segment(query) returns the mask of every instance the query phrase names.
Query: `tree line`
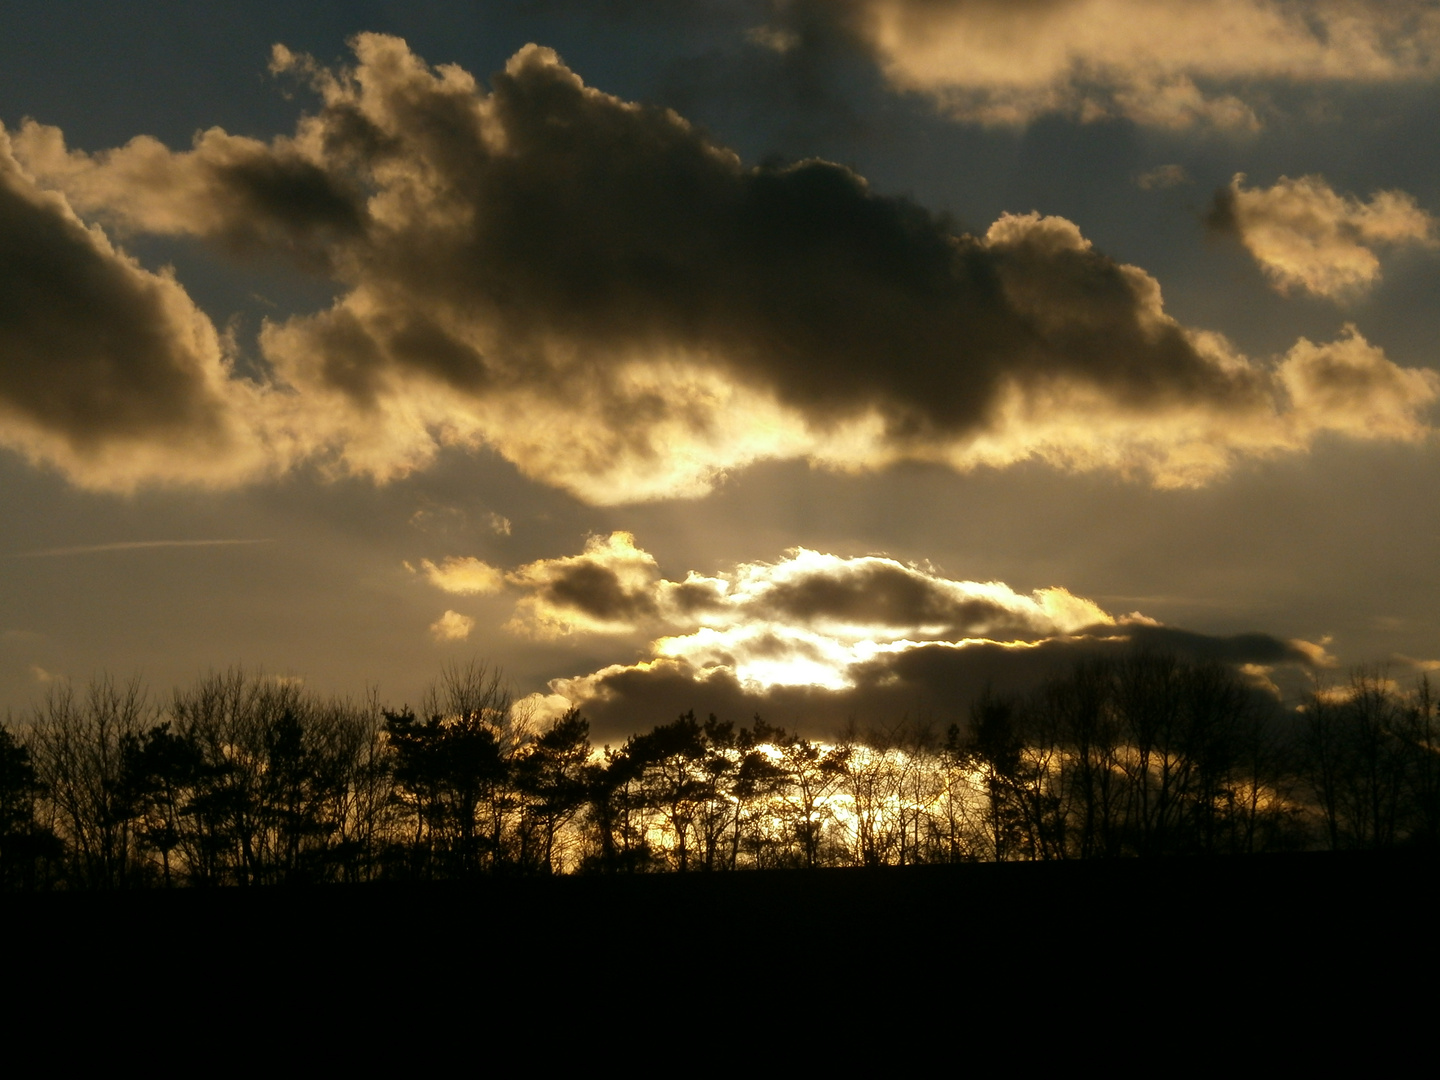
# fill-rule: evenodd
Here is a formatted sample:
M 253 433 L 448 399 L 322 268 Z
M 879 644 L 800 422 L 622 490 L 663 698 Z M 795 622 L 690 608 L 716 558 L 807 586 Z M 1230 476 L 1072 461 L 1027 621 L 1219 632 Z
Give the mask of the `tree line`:
M 1085 661 L 1025 696 L 985 695 L 970 706 L 968 723 L 945 728 L 910 721 L 816 741 L 754 718 L 746 727 L 690 713 L 597 751 L 584 718 L 575 709 L 542 727 L 515 706 L 499 674 L 478 665 L 447 668 L 415 710 L 318 697 L 297 683 L 234 670 L 207 675 L 158 703 L 137 683 L 97 678 L 82 690 L 58 683 L 31 713 L 0 728 L 0 886 L 7 890 L 272 885 L 303 883 L 457 879 L 496 873 L 644 872 L 1231 854 L 1281 850 L 1435 846 L 1440 839 L 1440 734 L 1428 681 L 1405 691 L 1375 671 L 1357 670 L 1345 686 L 1313 692 L 1297 706 L 1281 707 L 1229 667 L 1137 651 L 1119 659 Z

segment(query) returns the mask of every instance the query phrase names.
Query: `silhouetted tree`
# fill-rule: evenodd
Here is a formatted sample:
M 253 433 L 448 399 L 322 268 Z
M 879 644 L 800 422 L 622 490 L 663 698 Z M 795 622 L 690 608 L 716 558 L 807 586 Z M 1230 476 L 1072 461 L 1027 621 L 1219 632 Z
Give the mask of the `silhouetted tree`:
M 1402 709 L 1398 718 L 1397 733 L 1405 745 L 1408 765 L 1406 772 L 1408 801 L 1410 805 L 1411 827 L 1410 839 L 1417 844 L 1433 848 L 1440 845 L 1440 720 L 1437 716 L 1437 706 L 1428 677 L 1422 677 L 1411 702 Z
M 509 858 L 507 828 L 515 826 L 521 802 L 512 782 L 511 766 L 529 736 L 516 725 L 511 700 L 500 673 L 474 663 L 446 668 L 423 702 L 429 719 L 420 721 L 410 709 L 384 713 L 384 730 L 394 757 L 395 796 L 413 820 L 412 872 L 428 877 L 436 874 L 465 876 L 504 865 Z
M 654 868 L 656 860 L 647 831 L 647 813 L 640 782 L 643 763 L 631 755 L 628 745 L 617 749 L 604 747 L 602 763 L 592 763 L 586 767 L 586 801 L 589 820 L 596 837 L 596 850 L 582 862 L 582 869 L 606 872 L 636 872 Z
M 123 783 L 140 845 L 159 853 L 162 861 L 162 880 L 167 887 L 172 884 L 171 856 L 184 838 L 184 818 L 189 809 L 186 801 L 203 769 L 201 752 L 192 742 L 173 733 L 168 720 L 142 733 L 126 733 L 121 741 Z
M 29 749 L 16 740 L 6 726 L 0 726 L 0 891 L 31 891 L 48 882 L 51 868 L 60 862 L 64 855 L 63 844 L 53 831 L 41 823 L 37 816 L 37 804 L 46 792 L 31 761 Z
M 497 854 L 488 827 L 477 819 L 506 777 L 506 768 L 494 730 L 477 714 L 446 718 L 436 714 L 422 723 L 408 710 L 385 714 L 385 730 L 395 755 L 394 775 L 399 795 L 412 809 L 416 822 L 415 849 L 420 861 L 416 868 L 422 876 L 433 876 L 437 868 L 443 873 L 467 875 L 478 871 L 485 862 L 493 863 Z
M 68 681 L 50 686 L 32 726 L 29 742 L 37 775 L 56 816 L 56 824 L 66 840 L 70 882 L 76 886 L 103 889 L 140 883 L 132 879 L 137 869 L 132 831 L 136 808 L 123 769 L 123 749 L 128 738 L 137 735 L 154 715 L 154 708 L 138 679 L 119 685 L 105 675 L 90 681 L 83 698 L 76 695 Z
M 587 767 L 591 752 L 588 721 L 573 707 L 529 745 L 515 763 L 515 783 L 522 800 L 520 865 L 526 869 L 537 868 L 547 873 L 557 873 L 557 838 L 587 802 Z
M 1317 691 L 1306 700 L 1303 751 L 1307 781 L 1320 809 L 1330 847 L 1375 849 L 1394 846 L 1405 828 L 1407 787 L 1413 774 L 1410 757 L 1415 743 L 1405 738 L 1406 710 L 1382 672 L 1361 668 L 1353 671 L 1348 685 L 1337 691 Z
M 1025 746 L 1016 701 L 996 695 L 988 688 L 971 706 L 968 746 L 977 770 L 982 776 L 987 803 L 986 824 L 991 857 L 997 862 L 1012 858 L 1021 842 L 1023 813 L 1014 796 L 1015 789 L 1020 780 L 1021 761 Z
M 675 868 L 682 873 L 690 868 L 691 855 L 696 833 L 696 820 L 712 791 L 705 766 L 708 748 L 704 731 L 691 711 L 669 724 L 657 726 L 649 732 L 633 736 L 625 744 L 624 751 L 638 782 L 639 805 L 652 816 L 653 826 L 663 839 Z
M 730 790 L 735 806 L 730 843 L 730 867 L 739 867 L 742 853 L 748 857 L 749 865 L 756 867 L 783 865 L 795 824 L 785 824 L 792 781 L 791 770 L 785 758 L 785 749 L 793 741 L 784 730 L 768 724 L 757 714 L 751 726 L 740 730 L 735 738 L 738 763 L 732 778 Z M 777 822 L 790 831 L 791 836 L 780 834 L 775 827 Z

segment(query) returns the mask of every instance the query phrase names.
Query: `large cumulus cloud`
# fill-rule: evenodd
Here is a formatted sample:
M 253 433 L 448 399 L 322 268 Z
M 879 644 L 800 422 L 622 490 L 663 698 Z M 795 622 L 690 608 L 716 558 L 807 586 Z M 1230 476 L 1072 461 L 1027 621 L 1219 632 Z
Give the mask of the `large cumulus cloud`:
M 580 706 L 604 735 L 620 735 L 691 709 L 744 719 L 757 712 L 769 719 L 815 732 L 835 731 L 853 716 L 868 722 L 891 722 L 905 715 L 957 721 L 982 689 L 1027 690 L 1081 658 L 1116 655 L 1135 647 L 1235 665 L 1262 686 L 1276 667 L 1294 670 L 1334 663 L 1322 646 L 1255 633 L 1219 639 L 1162 625 L 1138 613 L 1117 616 L 1059 586 L 1021 594 L 1003 583 L 956 580 L 931 567 L 908 565 L 883 556 L 844 557 L 796 548 L 776 562 L 744 563 L 711 576 L 693 572 L 680 580 L 669 580 L 629 532 L 591 538 L 580 555 L 535 561 L 505 575 L 509 586 L 519 593 L 510 632 L 536 635 L 609 635 L 617 652 L 636 643 L 640 658 L 550 683 L 550 693 L 529 698 L 526 707 L 549 714 Z M 431 575 L 430 583 L 456 595 L 467 590 Z
M 254 417 L 259 442 L 384 480 L 426 465 L 442 445 L 491 445 L 531 476 L 599 503 L 704 493 L 725 471 L 767 458 L 801 458 L 839 469 L 875 469 L 903 459 L 942 462 L 961 469 L 1039 458 L 1067 468 L 1111 468 L 1167 486 L 1206 483 L 1242 456 L 1303 450 L 1319 432 L 1417 440 L 1428 435 L 1427 410 L 1440 388 L 1434 373 L 1399 369 L 1354 332 L 1265 363 L 1241 356 L 1220 336 L 1184 328 L 1166 313 L 1156 280 L 1095 250 L 1072 222 L 1035 213 L 1006 215 L 977 237 L 908 200 L 878 195 L 854 172 L 822 161 L 751 168 L 673 113 L 622 101 L 587 86 L 549 49 L 523 48 L 485 91 L 459 67 L 430 68 L 395 37 L 360 35 L 354 68 L 329 69 L 277 47 L 274 67 L 309 80 L 323 103 L 291 136 L 264 143 L 207 130 L 184 152 L 142 138 L 107 154 L 68 150 L 59 131 L 30 123 L 16 138 L 17 155 L 33 176 L 114 228 L 197 236 L 231 252 L 282 258 L 339 282 L 343 293 L 330 309 L 266 324 L 260 342 L 275 379 L 270 411 Z
M 871 51 L 895 87 L 928 94 L 958 119 L 989 124 L 1022 124 L 1046 113 L 1062 113 L 1086 120 L 1121 116 L 1145 125 L 1176 129 L 1200 125 L 1248 131 L 1262 126 L 1269 85 L 1374 84 L 1431 79 L 1440 71 L 1440 8 L 1426 0 L 1076 0 L 777 0 L 773 24 L 758 29 L 751 39 L 781 51 L 803 49 L 811 39 L 825 40 L 837 30 Z

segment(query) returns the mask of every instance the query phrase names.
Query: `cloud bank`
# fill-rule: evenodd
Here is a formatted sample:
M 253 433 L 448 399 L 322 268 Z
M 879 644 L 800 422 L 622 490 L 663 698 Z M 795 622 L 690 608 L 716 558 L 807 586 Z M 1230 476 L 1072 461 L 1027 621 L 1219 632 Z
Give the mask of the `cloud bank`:
M 1050 112 L 1088 121 L 1116 117 L 1159 128 L 1211 127 L 1252 131 L 1262 125 L 1267 84 L 1383 83 L 1434 78 L 1440 61 L 1440 11 L 1431 0 L 1185 0 L 1032 0 L 779 0 L 773 23 L 752 35 L 751 40 L 782 52 L 801 48 L 819 26 L 837 29 L 870 51 L 894 88 L 928 94 L 958 120 L 993 125 L 1023 124 Z
M 395 37 L 359 35 L 354 67 L 329 69 L 277 46 L 274 69 L 310 82 L 322 103 L 290 136 L 264 143 L 209 129 L 181 152 L 142 136 L 115 151 L 69 150 L 58 130 L 27 121 L 5 159 L 6 214 L 0 228 L 26 297 L 0 323 L 0 398 L 6 443 L 93 486 L 128 486 L 145 479 L 235 483 L 309 462 L 386 481 L 427 466 L 442 446 L 491 446 L 531 477 L 598 504 L 704 494 L 727 472 L 760 460 L 801 458 L 829 468 L 864 471 L 911 459 L 967 469 L 1038 459 L 1066 469 L 1110 469 L 1166 487 L 1205 484 L 1245 457 L 1302 451 L 1323 431 L 1368 438 L 1423 440 L 1440 382 L 1432 372 L 1398 368 L 1352 329 L 1334 343 L 1301 342 L 1275 362 L 1243 357 L 1220 336 L 1182 326 L 1166 313 L 1157 281 L 1096 251 L 1069 220 L 1010 213 L 974 236 L 909 200 L 877 194 L 853 171 L 822 161 L 751 168 L 672 112 L 623 101 L 588 87 L 547 48 L 524 47 L 485 91 L 459 67 L 430 68 Z M 281 259 L 341 286 L 331 308 L 266 323 L 259 343 L 273 376 L 263 387 L 232 376 L 221 339 L 171 276 L 141 270 L 75 210 L 115 230 L 192 236 L 234 256 Z
M 1117 616 L 1058 586 L 1020 594 L 1003 583 L 955 580 L 930 567 L 907 565 L 883 556 L 843 557 L 796 548 L 775 563 L 746 563 L 712 576 L 692 572 L 680 581 L 668 580 L 629 532 L 590 539 L 581 555 L 535 561 L 507 574 L 508 584 L 521 593 L 507 630 L 542 637 L 579 634 L 640 638 L 647 642 L 640 660 L 550 682 L 550 694 L 533 696 L 526 706 L 548 715 L 579 705 L 603 734 L 623 733 L 691 709 L 744 719 L 759 711 L 765 718 L 814 731 L 834 731 L 854 715 L 868 722 L 891 722 L 905 715 L 959 720 L 982 688 L 1027 689 L 1083 657 L 1117 654 L 1136 645 L 1234 665 L 1262 686 L 1275 666 L 1310 667 L 1333 663 L 1321 646 L 1256 634 L 1217 638 L 1166 627 L 1138 613 Z
M 1212 229 L 1237 236 L 1278 291 L 1286 293 L 1293 288 L 1332 300 L 1356 299 L 1380 280 L 1381 269 L 1376 247 L 1416 246 L 1435 247 L 1440 233 L 1436 219 L 1417 205 L 1413 197 L 1402 191 L 1380 191 L 1364 202 L 1354 196 L 1337 194 L 1322 176 L 1307 176 L 1294 180 L 1282 177 L 1270 188 L 1245 188 L 1243 174 L 1237 174 L 1229 186 L 1216 193 L 1208 218 Z

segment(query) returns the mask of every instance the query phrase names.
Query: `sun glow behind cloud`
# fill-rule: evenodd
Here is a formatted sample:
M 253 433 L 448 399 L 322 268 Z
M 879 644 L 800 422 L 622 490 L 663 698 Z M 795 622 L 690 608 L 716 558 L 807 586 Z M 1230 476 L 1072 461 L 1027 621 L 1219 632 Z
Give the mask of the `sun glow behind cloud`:
M 531 562 L 504 575 L 507 587 L 520 593 L 507 631 L 540 638 L 604 635 L 642 647 L 644 659 L 550 682 L 550 692 L 527 698 L 525 707 L 544 715 L 647 695 L 662 684 L 678 693 L 711 690 L 761 701 L 778 693 L 826 694 L 835 702 L 850 694 L 934 683 L 933 694 L 961 668 L 1004 669 L 1011 653 L 1018 664 L 1050 662 L 1021 659 L 1021 654 L 1078 655 L 1122 648 L 1143 639 L 1161 648 L 1181 648 L 1233 662 L 1254 681 L 1279 665 L 1314 666 L 1328 659 L 1322 646 L 1252 635 L 1248 640 L 1211 639 L 1172 630 L 1137 612 L 1119 616 L 1060 586 L 1019 593 L 1004 583 L 952 579 L 931 567 L 911 565 L 880 555 L 844 557 L 796 547 L 776 562 L 749 562 L 715 574 L 690 573 L 680 580 L 669 579 L 629 532 L 590 537 L 582 554 Z M 447 577 L 430 575 L 431 585 L 459 594 Z

